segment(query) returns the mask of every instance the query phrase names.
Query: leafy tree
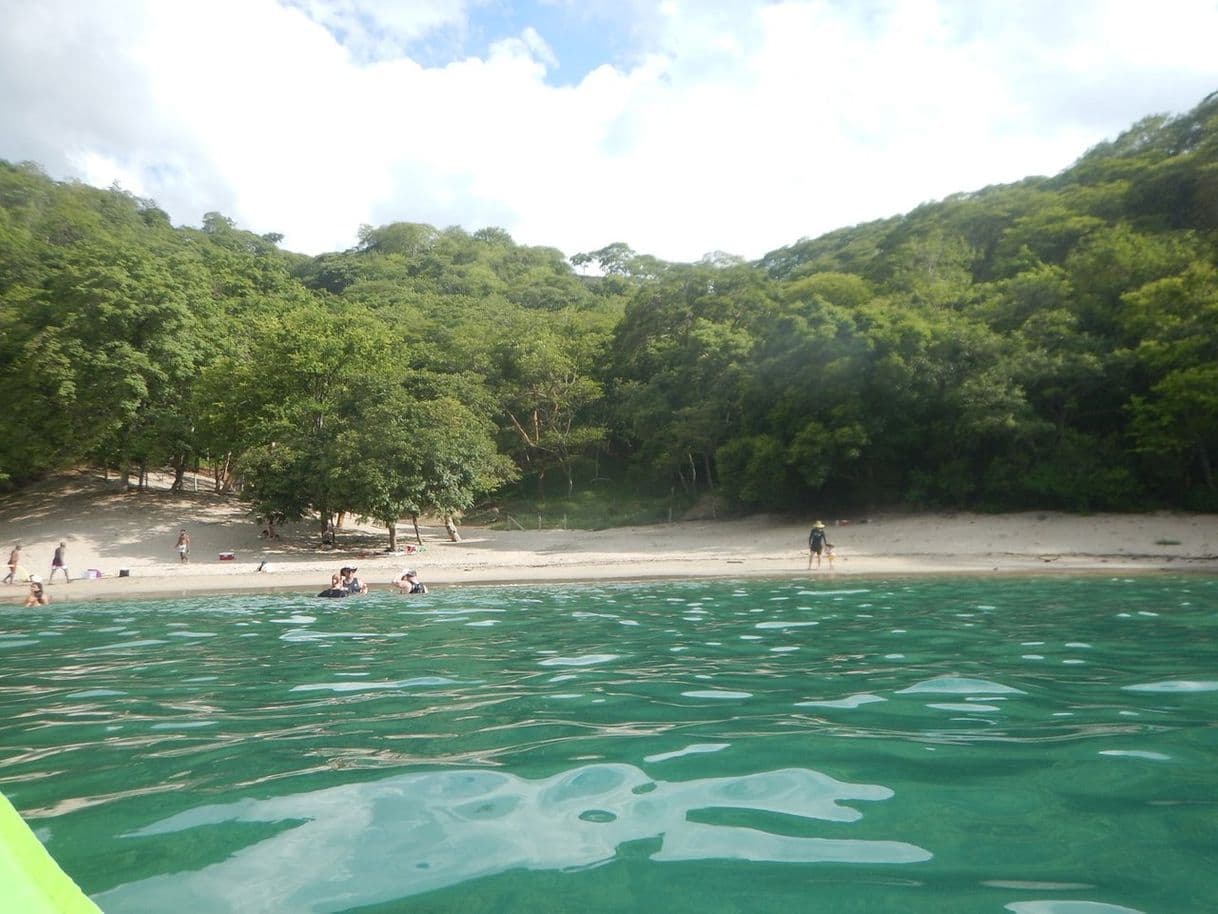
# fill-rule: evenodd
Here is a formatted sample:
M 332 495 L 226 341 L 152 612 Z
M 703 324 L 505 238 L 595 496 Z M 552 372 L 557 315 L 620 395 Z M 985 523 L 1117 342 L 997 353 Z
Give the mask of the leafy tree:
M 742 414 L 741 391 L 750 355 L 758 340 L 751 327 L 755 319 L 775 306 L 768 280 L 751 268 L 740 266 L 722 268 L 700 265 L 670 268 L 658 283 L 641 288 L 629 305 L 613 339 L 615 395 L 619 432 L 651 467 L 681 481 L 686 487 L 696 486 L 699 468 L 705 486 L 713 485 L 713 459 L 718 447 L 739 432 Z
M 1139 451 L 1155 459 L 1152 476 L 1158 480 L 1188 480 L 1189 473 L 1197 473 L 1212 506 L 1215 484 L 1212 454 L 1218 446 L 1218 376 L 1215 359 L 1218 354 L 1218 270 L 1210 263 L 1197 263 L 1175 276 L 1160 279 L 1126 295 L 1122 321 L 1127 332 L 1141 338 L 1135 354 L 1152 379 L 1146 394 L 1134 396 L 1129 403 L 1133 418 L 1131 432 Z
M 0 481 L 12 486 L 78 463 L 185 469 L 204 460 L 215 464 L 218 484 L 240 486 L 268 518 L 355 511 L 387 521 L 422 511 L 457 512 L 511 475 L 490 439 L 539 480 L 560 468 L 570 490 L 581 461 L 594 454 L 617 463 L 643 489 L 683 485 L 691 495 L 713 486 L 743 505 L 781 509 L 826 499 L 1080 508 L 1215 504 L 1212 462 L 1218 436 L 1214 390 L 1218 208 L 1218 92 L 1182 116 L 1156 115 L 1089 151 L 1061 174 L 960 193 L 901 215 L 795 241 L 751 264 L 717 251 L 694 264 L 669 264 L 620 242 L 566 259 L 554 248 L 518 245 L 506 231 L 403 223 L 363 228 L 353 249 L 310 257 L 279 250 L 280 235 L 249 233 L 221 213 L 207 213 L 200 229 L 173 226 L 156 204 L 122 191 L 51 180 L 34 165 L 0 163 L 0 377 L 11 411 L 0 445 Z
M 325 521 L 333 514 L 353 508 L 345 479 L 349 467 L 343 463 L 340 439 L 349 429 L 353 407 L 352 392 L 361 389 L 365 377 L 402 377 L 393 360 L 394 342 L 389 330 L 366 315 L 335 303 L 302 305 L 277 316 L 265 316 L 250 325 L 244 351 L 229 364 L 231 399 L 220 410 L 231 415 L 239 405 L 250 411 L 250 419 L 243 422 L 237 468 L 258 515 L 278 521 L 303 517 L 313 510 Z
M 348 420 L 336 441 L 336 466 L 341 468 L 342 484 L 352 512 L 375 518 L 389 529 L 389 550 L 397 550 L 397 520 L 410 516 L 418 538 L 417 519 L 422 512 L 441 514 L 452 529 L 451 519 L 472 507 L 476 500 L 516 477 L 512 462 L 495 448 L 493 424 L 450 396 L 429 400 L 416 399 L 404 386 L 372 382 L 374 387 L 358 391 L 347 412 Z
M 571 257 L 571 262 L 576 266 L 582 267 L 595 263 L 600 271 L 607 275 L 628 276 L 632 275 L 631 264 L 637 256 L 635 251 L 623 242 L 616 242 L 596 251 L 576 254 Z
M 593 357 L 600 353 L 602 340 L 591 334 L 563 334 L 557 329 L 531 322 L 531 329 L 520 326 L 496 348 L 496 383 L 509 430 L 508 435 L 520 466 L 537 476 L 539 497 L 544 498 L 544 482 L 547 471 L 555 466 L 563 471 L 569 493 L 574 489 L 573 460 L 604 440 L 606 429 L 585 419 L 602 398 L 601 384 L 591 375 Z

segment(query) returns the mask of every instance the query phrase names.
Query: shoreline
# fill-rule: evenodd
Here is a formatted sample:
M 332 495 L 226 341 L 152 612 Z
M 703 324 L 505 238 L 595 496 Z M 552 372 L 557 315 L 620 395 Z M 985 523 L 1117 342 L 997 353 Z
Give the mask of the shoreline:
M 1045 557 L 1008 554 L 942 555 L 837 556 L 834 569 L 806 570 L 806 555 L 708 562 L 667 557 L 651 561 L 630 560 L 607 563 L 603 558 L 552 563 L 544 561 L 512 566 L 491 562 L 476 568 L 434 564 L 423 577 L 432 592 L 473 587 L 511 587 L 647 583 L 661 581 L 804 580 L 808 582 L 855 582 L 943 577 L 981 577 L 1218 575 L 1218 557 L 1182 557 L 1078 554 Z M 373 559 L 338 556 L 333 563 L 276 563 L 268 574 L 249 567 L 193 564 L 185 568 L 146 566 L 128 576 L 46 584 L 52 604 L 273 594 L 313 595 L 326 586 L 331 565 L 355 561 L 370 593 L 395 593 L 391 580 L 405 561 L 399 556 Z M 21 605 L 26 591 L 25 585 L 0 585 L 0 604 Z M 416 561 L 422 571 L 429 563 Z
M 965 575 L 1218 574 L 1218 514 L 1157 513 L 1083 516 L 1052 512 L 983 515 L 968 513 L 885 514 L 824 520 L 836 552 L 833 568 L 807 569 L 807 535 L 813 519 L 761 515 L 731 519 L 692 519 L 662 524 L 600 530 L 463 528 L 461 542 L 448 542 L 443 526 L 420 526 L 419 542 L 410 526 L 399 526 L 398 542 L 418 550 L 413 554 L 387 553 L 388 531 L 369 523 L 347 524 L 334 548 L 321 548 L 316 524 L 285 524 L 278 539 L 264 539 L 240 502 L 205 490 L 171 494 L 166 477 L 154 477 L 151 491 L 132 494 L 95 475 L 80 472 L 0 499 L 0 559 L 15 542 L 22 542 L 21 567 L 47 581 L 54 547 L 64 541 L 73 581 L 46 583 L 52 603 L 252 593 L 318 593 L 342 564 L 355 566 L 371 591 L 387 590 L 401 569 L 414 566 L 428 588 L 748 578 L 862 579 Z M 0 605 L 22 605 L 29 587 L 0 584 Z M 173 549 L 180 528 L 192 533 L 191 562 L 180 564 Z M 99 579 L 82 579 L 90 567 L 102 573 Z M 260 563 L 269 563 L 269 572 L 257 572 Z

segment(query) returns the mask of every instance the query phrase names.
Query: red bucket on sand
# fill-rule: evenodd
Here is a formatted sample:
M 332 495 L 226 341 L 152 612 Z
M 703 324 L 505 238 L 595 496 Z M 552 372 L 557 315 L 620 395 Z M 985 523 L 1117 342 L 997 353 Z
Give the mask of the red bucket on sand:
M 235 552 L 219 552 L 219 561 L 231 561 L 235 560 Z

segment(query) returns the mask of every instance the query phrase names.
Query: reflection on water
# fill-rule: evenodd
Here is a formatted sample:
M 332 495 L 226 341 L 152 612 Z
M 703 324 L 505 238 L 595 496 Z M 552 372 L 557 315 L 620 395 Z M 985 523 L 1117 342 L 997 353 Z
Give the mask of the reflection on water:
M 448 590 L 410 601 L 387 593 L 352 602 L 290 596 L 217 598 L 102 605 L 61 604 L 0 616 L 0 784 L 71 874 L 112 914 L 155 911 L 349 912 L 515 910 L 716 912 L 873 911 L 1045 914 L 1211 913 L 1218 789 L 1218 581 L 1202 578 L 875 582 L 846 589 L 800 581 Z
M 286 823 L 277 833 L 200 870 L 153 877 L 100 894 L 97 901 L 109 911 L 156 911 L 184 905 L 194 912 L 256 910 L 262 912 L 329 911 L 421 893 L 518 868 L 566 870 L 608 862 L 623 843 L 653 838 L 660 843 L 650 859 L 669 861 L 715 858 L 792 863 L 912 863 L 930 859 L 929 852 L 905 842 L 789 836 L 751 828 L 691 821 L 693 811 L 735 809 L 778 813 L 806 820 L 852 822 L 862 815 L 843 801 L 888 799 L 893 791 L 883 787 L 843 783 L 804 768 L 737 777 L 668 782 L 653 780 L 638 768 L 625 765 L 593 765 L 533 781 L 494 771 L 447 771 L 398 776 L 298 795 L 199 807 L 140 828 L 129 837 L 148 837 L 235 822 Z M 318 892 L 319 874 L 324 874 L 324 892 Z

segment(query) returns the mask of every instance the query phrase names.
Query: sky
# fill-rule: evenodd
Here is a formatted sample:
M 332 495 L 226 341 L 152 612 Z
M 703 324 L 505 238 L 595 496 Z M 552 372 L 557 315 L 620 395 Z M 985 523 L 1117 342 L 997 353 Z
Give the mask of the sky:
M 1086 151 L 1148 115 L 1185 113 L 1218 87 L 1218 0 L 756 0 L 0 0 L 0 159 L 38 162 L 53 178 L 121 188 L 156 202 L 176 224 L 199 225 L 205 212 L 220 212 L 251 232 L 283 234 L 286 249 L 312 254 L 353 247 L 360 227 L 400 221 L 507 230 L 518 243 L 556 247 L 568 256 L 618 242 L 664 260 L 694 261 L 715 250 L 751 259 L 801 238 L 904 212 L 955 193 L 1062 171 Z

